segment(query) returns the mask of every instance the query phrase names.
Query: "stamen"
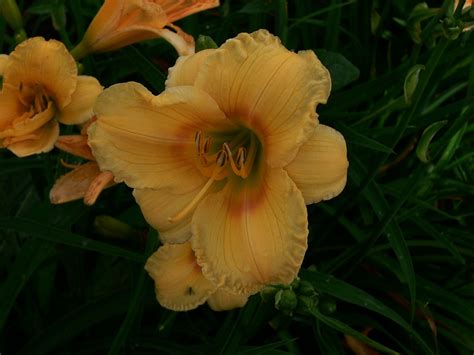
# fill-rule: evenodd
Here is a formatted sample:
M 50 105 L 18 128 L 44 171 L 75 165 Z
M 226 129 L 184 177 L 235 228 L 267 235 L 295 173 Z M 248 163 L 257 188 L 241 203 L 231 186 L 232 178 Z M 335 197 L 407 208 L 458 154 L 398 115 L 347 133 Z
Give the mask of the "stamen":
M 67 168 L 73 169 L 77 168 L 82 165 L 80 164 L 74 164 L 68 163 L 62 159 L 60 159 L 60 161 L 61 165 L 62 165 Z
M 226 164 L 227 159 L 227 155 L 226 151 L 222 150 L 217 154 L 216 161 L 217 166 L 215 167 L 212 175 L 206 183 L 193 199 L 186 207 L 173 217 L 169 217 L 168 220 L 169 223 L 175 223 L 182 220 L 192 212 L 197 205 L 202 199 L 213 184 L 220 173 L 224 168 Z
M 245 162 L 247 154 L 246 148 L 244 147 L 240 147 L 237 154 L 237 165 L 240 170 L 243 166 Z
M 203 149 L 202 151 L 203 155 L 208 153 L 209 148 L 211 141 L 211 137 L 207 137 L 203 145 Z
M 239 168 L 237 167 L 233 158 L 232 152 L 228 144 L 224 142 L 223 147 L 227 153 L 231 167 L 233 171 L 237 176 L 241 176 L 241 173 Z
M 227 152 L 223 150 L 222 150 L 220 151 L 219 151 L 216 158 L 216 162 L 219 168 L 223 168 L 226 163 L 228 156 L 227 157 Z M 217 175 L 217 174 L 218 173 L 214 174 Z
M 247 168 L 245 164 L 247 156 L 247 153 L 245 148 L 244 147 L 240 147 L 238 151 L 237 158 L 237 164 L 240 172 L 240 176 L 245 179 L 248 175 L 248 173 Z
M 21 83 L 20 82 L 19 89 L 17 96 L 19 100 L 25 107 L 29 107 L 30 105 L 27 101 L 25 97 L 25 93 L 23 91 L 23 84 Z
M 256 157 L 257 152 L 256 139 L 252 137 L 250 142 L 249 153 L 241 167 L 242 178 L 247 178 L 250 172 Z
M 195 134 L 195 138 L 194 138 L 196 149 L 196 150 L 198 153 L 199 156 L 200 154 L 201 139 L 202 133 L 201 131 L 197 131 Z
M 41 137 L 37 134 L 29 134 L 21 136 L 16 136 L 8 137 L 3 140 L 3 147 L 7 147 L 12 144 L 24 141 L 31 140 L 36 140 L 40 138 Z

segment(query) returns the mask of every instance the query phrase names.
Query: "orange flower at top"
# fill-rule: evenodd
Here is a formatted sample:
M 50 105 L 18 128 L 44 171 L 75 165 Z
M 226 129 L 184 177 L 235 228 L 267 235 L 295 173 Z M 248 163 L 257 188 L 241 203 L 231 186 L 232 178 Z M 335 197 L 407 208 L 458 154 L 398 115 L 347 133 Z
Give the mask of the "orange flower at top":
M 95 78 L 87 76 L 78 76 L 76 63 L 63 44 L 58 41 L 36 37 L 27 40 L 18 45 L 9 56 L 0 56 L 0 73 L 3 77 L 3 85 L 0 95 L 0 140 L 1 144 L 18 156 L 22 157 L 51 150 L 59 134 L 59 126 L 58 121 L 65 124 L 80 124 L 92 117 L 92 107 L 95 100 L 103 88 Z
M 260 291 L 266 284 L 290 284 L 297 275 L 307 247 L 308 226 L 306 204 L 332 198 L 341 192 L 345 185 L 348 165 L 345 141 L 341 134 L 329 127 L 318 123 L 315 107 L 327 101 L 331 85 L 329 73 L 312 51 L 292 52 L 283 47 L 278 38 L 263 29 L 251 34 L 243 33 L 228 41 L 219 48 L 206 50 L 179 59 L 170 71 L 164 92 L 156 97 L 138 83 L 117 84 L 107 89 L 97 100 L 94 110 L 98 119 L 89 129 L 89 143 L 101 169 L 111 171 L 117 179 L 134 188 L 134 195 L 147 221 L 160 231 L 160 238 L 167 243 L 182 243 L 189 240 L 205 279 L 222 290 L 234 294 L 247 295 Z
M 105 0 L 102 6 L 90 25 L 82 41 L 72 52 L 75 58 L 79 59 L 92 52 L 102 52 L 114 50 L 141 41 L 161 37 L 173 45 L 180 55 L 186 55 L 194 53 L 194 39 L 171 23 L 175 21 L 200 11 L 219 6 L 219 0 Z

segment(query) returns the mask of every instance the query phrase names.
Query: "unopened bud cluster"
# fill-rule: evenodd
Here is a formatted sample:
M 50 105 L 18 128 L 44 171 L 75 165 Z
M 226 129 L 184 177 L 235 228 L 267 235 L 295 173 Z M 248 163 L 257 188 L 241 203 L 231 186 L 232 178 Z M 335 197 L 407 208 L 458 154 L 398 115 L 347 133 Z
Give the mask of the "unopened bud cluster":
M 290 285 L 286 286 L 280 285 L 268 286 L 260 292 L 262 299 L 266 302 L 274 304 L 276 309 L 277 309 L 286 315 L 292 315 L 294 312 L 302 314 L 306 314 L 311 313 L 318 304 L 319 300 L 319 296 L 312 285 L 307 281 L 296 278 Z

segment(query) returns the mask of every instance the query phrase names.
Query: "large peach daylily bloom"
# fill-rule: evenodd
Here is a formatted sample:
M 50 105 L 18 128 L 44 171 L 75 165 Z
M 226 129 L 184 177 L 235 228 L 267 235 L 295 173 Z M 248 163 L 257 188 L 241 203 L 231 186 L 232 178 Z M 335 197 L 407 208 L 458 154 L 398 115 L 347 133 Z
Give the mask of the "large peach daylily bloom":
M 194 39 L 172 23 L 173 22 L 200 11 L 219 6 L 219 0 L 106 0 L 91 23 L 82 41 L 71 53 L 78 59 L 89 53 L 112 51 L 140 41 L 161 37 L 173 45 L 180 55 L 188 55 L 194 53 L 195 48 Z
M 63 164 L 74 169 L 57 179 L 50 192 L 50 200 L 52 204 L 60 204 L 80 199 L 83 199 L 85 204 L 90 206 L 94 204 L 103 190 L 114 185 L 113 176 L 109 171 L 101 171 L 93 155 L 88 143 L 87 129 L 92 121 L 92 120 L 85 124 L 81 131 L 81 135 L 71 135 L 59 136 L 55 144 L 57 148 L 78 157 L 89 160 L 88 162 L 74 166 L 67 164 Z
M 147 221 L 160 231 L 161 240 L 168 243 L 183 243 L 192 236 L 191 243 L 204 278 L 232 294 L 247 294 L 257 292 L 268 284 L 288 284 L 296 277 L 307 247 L 308 223 L 305 205 L 334 197 L 345 187 L 348 164 L 344 137 L 333 129 L 318 123 L 315 106 L 326 101 L 330 91 L 330 75 L 312 51 L 290 52 L 281 45 L 279 39 L 263 29 L 251 34 L 244 33 L 228 41 L 218 49 L 205 50 L 193 55 L 180 58 L 170 72 L 164 92 L 156 97 L 138 83 L 117 84 L 105 90 L 94 107 L 98 120 L 89 128 L 89 143 L 101 168 L 112 172 L 118 181 L 123 181 L 134 189 L 134 195 Z
M 81 124 L 92 116 L 92 107 L 95 100 L 103 88 L 95 78 L 88 76 L 78 76 L 76 63 L 63 44 L 58 41 L 36 37 L 27 40 L 18 45 L 10 55 L 0 57 L 0 73 L 3 77 L 3 85 L 0 95 L 0 141 L 2 146 L 8 149 L 18 156 L 22 157 L 51 150 L 59 135 L 59 126 L 58 121 L 65 124 Z
M 246 304 L 249 295 L 239 295 L 231 294 L 219 288 L 204 277 L 200 267 L 197 263 L 190 241 L 182 244 L 166 244 L 158 249 L 147 261 L 145 268 L 153 279 L 155 283 L 155 290 L 157 299 L 162 306 L 175 311 L 185 311 L 193 309 L 207 301 L 208 305 L 215 311 L 222 311 L 244 306 Z

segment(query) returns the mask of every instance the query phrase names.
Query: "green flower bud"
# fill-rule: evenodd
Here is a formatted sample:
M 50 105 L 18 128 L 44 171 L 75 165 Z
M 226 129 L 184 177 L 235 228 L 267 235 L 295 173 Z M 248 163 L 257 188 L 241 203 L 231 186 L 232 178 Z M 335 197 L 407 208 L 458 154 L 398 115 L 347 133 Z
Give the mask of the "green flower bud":
M 303 280 L 302 280 L 299 286 L 298 291 L 299 294 L 302 295 L 311 297 L 317 295 L 317 293 L 314 289 L 314 288 L 310 282 Z
M 297 306 L 296 311 L 303 314 L 310 314 L 316 306 L 317 305 L 319 300 L 315 297 L 313 297 L 302 295 L 298 296 L 298 302 Z
M 445 37 L 451 40 L 454 40 L 458 38 L 458 37 L 462 32 L 464 27 L 462 21 L 454 19 L 455 18 L 445 18 L 442 22 L 442 30 Z
M 300 278 L 298 277 L 296 277 L 290 285 L 291 286 L 290 288 L 294 290 L 299 288 L 300 282 Z
M 137 230 L 136 230 L 127 224 L 110 216 L 102 215 L 96 217 L 94 221 L 94 226 L 96 231 L 104 236 L 112 238 L 123 239 L 132 238 L 136 238 L 138 234 Z
M 291 315 L 293 310 L 296 308 L 298 302 L 296 294 L 291 290 L 280 290 L 276 293 L 275 298 L 275 307 L 279 310 L 283 312 L 284 314 L 288 314 Z
M 267 286 L 262 290 L 260 291 L 260 295 L 263 301 L 266 302 L 273 303 L 275 299 L 275 296 L 278 290 L 278 289 L 272 286 Z
M 12 29 L 18 32 L 23 29 L 22 17 L 19 9 L 17 4 L 15 0 L 0 0 L 0 12 Z
M 217 44 L 215 42 L 210 36 L 200 35 L 199 35 L 196 42 L 196 52 L 198 52 L 207 49 L 214 49 L 218 48 Z

